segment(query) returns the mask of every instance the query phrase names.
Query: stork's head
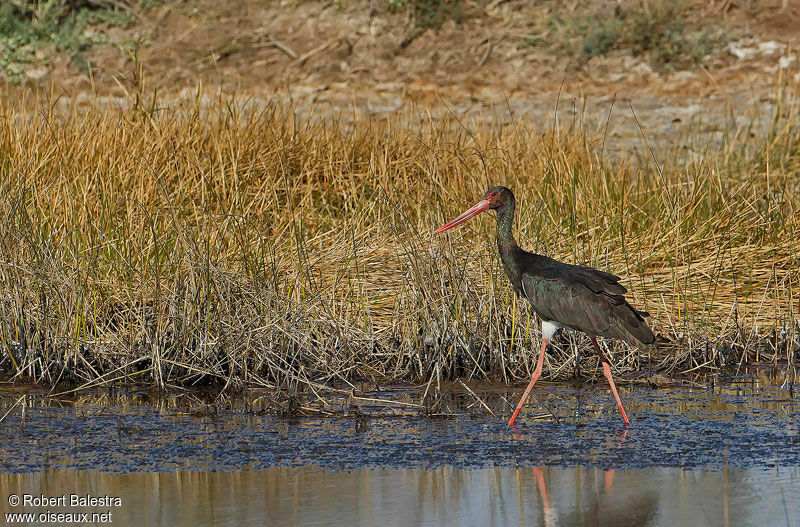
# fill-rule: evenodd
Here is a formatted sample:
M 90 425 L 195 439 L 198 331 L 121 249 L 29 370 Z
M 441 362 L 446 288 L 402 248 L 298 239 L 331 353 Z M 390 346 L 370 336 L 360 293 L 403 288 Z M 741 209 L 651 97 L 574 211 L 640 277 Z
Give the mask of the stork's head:
M 437 234 L 452 228 L 485 211 L 491 209 L 497 209 L 503 206 L 509 201 L 513 202 L 514 198 L 512 191 L 506 187 L 502 186 L 497 186 L 488 190 L 480 201 L 459 216 L 448 223 L 438 228 L 434 233 Z

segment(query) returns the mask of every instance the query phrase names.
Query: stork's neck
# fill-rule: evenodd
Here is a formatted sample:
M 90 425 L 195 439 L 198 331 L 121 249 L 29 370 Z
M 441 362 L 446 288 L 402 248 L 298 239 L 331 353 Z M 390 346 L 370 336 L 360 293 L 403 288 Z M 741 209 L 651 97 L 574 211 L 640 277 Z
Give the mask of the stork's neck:
M 516 242 L 513 236 L 512 231 L 513 218 L 515 209 L 515 201 L 512 195 L 501 207 L 497 209 L 497 239 L 498 247 L 501 253 L 508 252 L 516 247 Z

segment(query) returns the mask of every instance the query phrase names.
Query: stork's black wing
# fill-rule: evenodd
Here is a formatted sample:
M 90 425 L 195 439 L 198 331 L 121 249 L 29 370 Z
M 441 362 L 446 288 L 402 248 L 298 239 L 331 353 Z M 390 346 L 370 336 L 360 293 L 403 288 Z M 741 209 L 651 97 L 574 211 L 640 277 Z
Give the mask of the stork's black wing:
M 521 276 L 521 288 L 535 312 L 545 320 L 557 322 L 565 326 L 593 335 L 622 339 L 633 345 L 647 348 L 653 346 L 655 339 L 653 333 L 644 320 L 648 313 L 636 309 L 627 302 L 623 294 L 628 291 L 619 282 L 620 278 L 612 274 L 588 267 L 568 264 L 539 255 L 525 253 L 527 261 Z

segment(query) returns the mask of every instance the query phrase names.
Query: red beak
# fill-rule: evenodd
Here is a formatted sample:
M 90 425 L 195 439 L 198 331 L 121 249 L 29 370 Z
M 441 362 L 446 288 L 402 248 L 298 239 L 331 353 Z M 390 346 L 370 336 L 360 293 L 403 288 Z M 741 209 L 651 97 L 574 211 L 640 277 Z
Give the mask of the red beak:
M 438 228 L 433 234 L 437 234 L 452 228 L 489 209 L 490 201 L 485 199 L 480 201 L 462 214 L 448 223 Z

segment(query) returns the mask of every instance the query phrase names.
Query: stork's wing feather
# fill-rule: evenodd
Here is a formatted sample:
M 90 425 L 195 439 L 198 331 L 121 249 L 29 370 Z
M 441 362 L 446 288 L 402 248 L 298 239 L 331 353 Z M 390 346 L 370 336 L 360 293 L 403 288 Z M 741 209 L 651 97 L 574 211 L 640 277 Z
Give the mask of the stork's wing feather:
M 535 312 L 545 320 L 553 321 L 588 334 L 622 339 L 636 346 L 651 347 L 655 340 L 653 333 L 644 321 L 647 312 L 638 311 L 627 302 L 623 295 L 627 290 L 618 283 L 620 277 L 588 267 L 570 265 L 547 258 L 547 262 L 538 262 L 535 273 L 522 273 L 522 290 Z
M 529 269 L 536 268 L 536 275 L 542 278 L 559 280 L 566 278 L 572 281 L 578 281 L 595 293 L 604 293 L 614 295 L 624 295 L 628 290 L 618 282 L 622 279 L 618 276 L 587 266 L 573 265 L 558 261 L 548 257 L 525 252 L 525 259 L 530 261 Z

